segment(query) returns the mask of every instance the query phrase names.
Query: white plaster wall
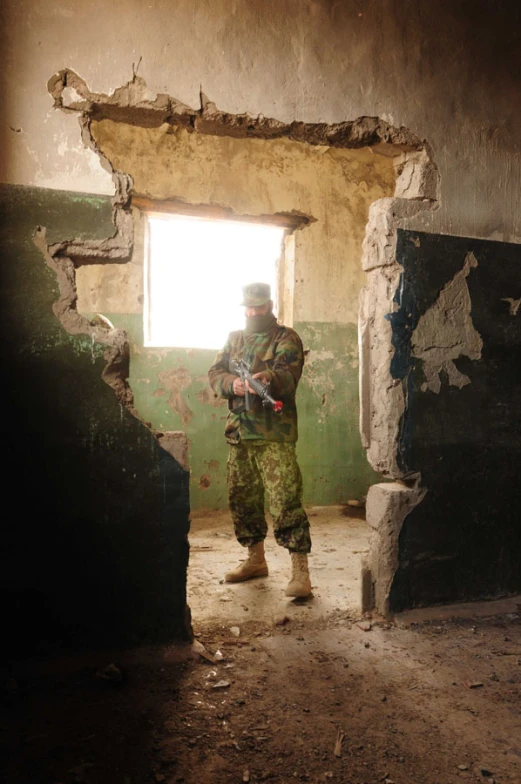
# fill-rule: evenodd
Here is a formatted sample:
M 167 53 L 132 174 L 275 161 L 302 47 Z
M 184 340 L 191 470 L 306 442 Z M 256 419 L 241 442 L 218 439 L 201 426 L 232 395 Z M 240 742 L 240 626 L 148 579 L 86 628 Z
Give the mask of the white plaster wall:
M 98 193 L 112 193 L 112 184 L 93 153 L 81 146 L 77 117 L 53 111 L 46 89 L 47 78 L 65 66 L 81 74 L 93 91 L 109 93 L 132 77 L 132 64 L 143 58 L 138 72 L 146 79 L 152 94 L 165 91 L 192 106 L 197 106 L 200 87 L 220 108 L 233 112 L 261 113 L 285 121 L 294 120 L 336 122 L 364 115 L 377 115 L 397 126 L 403 125 L 430 142 L 442 177 L 441 210 L 412 218 L 411 226 L 449 233 L 515 241 L 521 239 L 521 210 L 520 99 L 521 47 L 515 43 L 521 21 L 519 4 L 513 0 L 463 2 L 459 0 L 341 0 L 149 0 L 145 4 L 136 0 L 60 0 L 6 0 L 3 10 L 3 91 L 5 119 L 1 129 L 2 163 L 0 181 Z

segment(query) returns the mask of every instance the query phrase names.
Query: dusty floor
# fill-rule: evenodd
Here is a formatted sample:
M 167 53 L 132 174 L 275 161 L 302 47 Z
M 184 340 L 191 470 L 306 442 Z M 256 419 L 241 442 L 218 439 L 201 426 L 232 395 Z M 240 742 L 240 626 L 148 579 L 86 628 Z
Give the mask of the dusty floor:
M 196 641 L 194 648 L 163 647 L 124 651 L 107 651 L 46 662 L 27 662 L 4 678 L 2 692 L 0 781 L 10 784 L 228 784 L 244 782 L 338 782 L 344 784 L 460 784 L 466 782 L 521 783 L 521 597 L 512 597 L 497 602 L 412 612 L 390 622 L 360 618 L 357 602 L 358 551 L 366 547 L 364 520 L 345 519 L 337 510 L 316 510 L 313 568 L 314 599 L 296 605 L 282 596 L 287 577 L 283 562 L 270 552 L 271 573 L 264 589 L 254 589 L 254 583 L 233 587 L 230 601 L 227 587 L 220 584 L 221 558 L 233 566 L 239 553 L 223 518 L 205 531 L 198 520 L 194 524 L 190 592 Z M 115 663 L 124 680 L 105 680 L 98 675 L 109 662 Z
M 217 621 L 242 623 L 248 621 L 271 622 L 274 616 L 285 613 L 291 616 L 309 615 L 311 619 L 327 618 L 337 611 L 359 613 L 361 598 L 361 558 L 369 549 L 369 527 L 365 521 L 363 509 L 337 506 L 327 507 L 309 507 L 307 510 L 311 525 L 313 546 L 309 561 L 313 590 L 313 600 L 303 603 L 297 603 L 285 597 L 284 591 L 290 578 L 291 564 L 287 551 L 276 544 L 271 529 L 265 543 L 266 557 L 270 573 L 268 577 L 240 584 L 228 584 L 223 581 L 224 573 L 236 567 L 245 557 L 246 550 L 235 541 L 231 519 L 228 512 L 192 513 L 190 541 L 191 546 L 188 594 L 194 620 L 199 624 L 209 621 Z

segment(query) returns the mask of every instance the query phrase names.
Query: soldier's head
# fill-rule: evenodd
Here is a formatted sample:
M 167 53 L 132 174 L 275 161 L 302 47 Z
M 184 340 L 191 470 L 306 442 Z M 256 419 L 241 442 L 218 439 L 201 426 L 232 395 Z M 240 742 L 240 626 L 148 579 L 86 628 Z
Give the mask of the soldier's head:
M 266 315 L 272 311 L 273 305 L 271 298 L 271 290 L 268 284 L 260 282 L 247 284 L 243 288 L 243 300 L 241 304 L 245 307 L 245 314 L 246 318 Z

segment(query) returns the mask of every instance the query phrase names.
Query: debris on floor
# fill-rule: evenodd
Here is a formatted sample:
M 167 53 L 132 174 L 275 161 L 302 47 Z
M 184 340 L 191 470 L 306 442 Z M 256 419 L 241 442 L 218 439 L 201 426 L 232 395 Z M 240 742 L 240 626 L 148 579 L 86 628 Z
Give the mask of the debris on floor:
M 212 663 L 189 648 L 176 657 L 173 645 L 118 653 L 117 667 L 126 673 L 124 689 L 108 689 L 94 676 L 113 659 L 109 651 L 54 661 L 28 662 L 9 674 L 18 687 L 2 694 L 0 720 L 1 780 L 18 784 L 48 783 L 75 784 L 233 784 L 237 782 L 287 784 L 294 779 L 312 784 L 327 781 L 360 784 L 414 784 L 460 784 L 464 781 L 503 784 L 518 784 L 521 779 L 521 660 L 515 656 L 497 656 L 498 649 L 521 650 L 521 613 L 510 613 L 488 617 L 419 622 L 407 625 L 372 623 L 370 648 L 366 650 L 356 616 L 307 617 L 298 622 L 298 631 L 288 635 L 284 626 L 273 626 L 272 619 L 241 625 L 241 639 L 230 637 L 230 622 L 196 625 L 197 640 L 206 652 L 222 651 L 225 641 L 237 643 L 226 648 L 226 658 Z M 457 688 L 466 684 L 482 683 L 479 688 Z
M 287 784 L 292 781 L 350 784 L 518 784 L 521 780 L 521 615 L 518 597 L 499 613 L 490 602 L 488 614 L 453 616 L 449 608 L 432 620 L 420 612 L 390 621 L 360 613 L 360 560 L 368 545 L 368 529 L 362 517 L 352 518 L 342 509 L 315 508 L 312 515 L 313 553 L 310 559 L 315 598 L 300 606 L 283 596 L 289 570 L 288 554 L 272 542 L 266 547 L 270 562 L 270 577 L 231 586 L 219 584 L 228 562 L 236 562 L 224 516 L 213 519 L 208 530 L 194 526 L 188 590 L 195 635 L 193 644 L 99 652 L 39 661 L 31 660 L 2 675 L 0 694 L 0 780 L 14 784 L 187 784 Z

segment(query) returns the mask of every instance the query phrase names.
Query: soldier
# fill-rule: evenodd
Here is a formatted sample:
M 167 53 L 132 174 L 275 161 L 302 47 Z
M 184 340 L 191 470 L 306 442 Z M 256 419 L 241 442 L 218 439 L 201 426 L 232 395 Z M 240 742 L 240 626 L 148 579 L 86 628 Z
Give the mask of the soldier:
M 265 494 L 273 520 L 275 537 L 278 544 L 288 549 L 291 555 L 292 576 L 285 593 L 292 597 L 307 597 L 311 592 L 307 555 L 311 548 L 309 521 L 302 505 L 302 479 L 295 452 L 298 433 L 295 395 L 303 366 L 303 349 L 301 340 L 294 330 L 278 324 L 272 310 L 273 306 L 269 284 L 251 283 L 243 288 L 246 323 L 245 329 L 231 333 L 209 371 L 209 382 L 215 394 L 228 400 L 229 412 L 224 435 L 230 447 L 227 473 L 229 504 L 237 540 L 248 549 L 248 558 L 235 569 L 225 575 L 226 582 L 238 582 L 269 575 L 264 552 L 264 541 L 267 531 L 264 507 Z M 264 405 L 248 383 L 230 371 L 230 361 L 246 360 L 254 377 L 269 385 L 272 397 L 283 401 L 283 409 L 279 414 Z M 251 410 L 244 410 L 245 384 L 253 399 Z

